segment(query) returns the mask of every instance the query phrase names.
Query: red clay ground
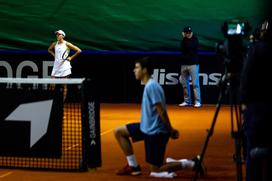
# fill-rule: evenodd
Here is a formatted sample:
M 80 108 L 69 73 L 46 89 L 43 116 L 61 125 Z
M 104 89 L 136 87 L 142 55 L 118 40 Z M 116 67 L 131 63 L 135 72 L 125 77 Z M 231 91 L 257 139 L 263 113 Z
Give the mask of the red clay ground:
M 132 176 L 116 176 L 114 172 L 125 164 L 126 160 L 118 145 L 114 138 L 112 131 L 115 127 L 125 124 L 129 122 L 134 122 L 140 120 L 140 105 L 132 104 L 101 104 L 101 130 L 102 152 L 102 167 L 95 170 L 90 170 L 87 172 L 66 172 L 44 171 L 39 171 L 15 169 L 0 169 L 0 180 L 13 181 L 41 181 L 66 180 L 98 181 L 107 180 L 111 181 L 116 180 L 120 181 L 147 180 L 169 180 L 167 179 L 157 179 L 149 177 L 148 166 L 145 162 L 145 157 L 143 143 L 138 143 L 134 144 L 134 148 L 136 156 L 143 169 L 143 175 L 134 177 Z M 201 109 L 191 108 L 181 108 L 175 105 L 169 105 L 168 110 L 172 125 L 180 131 L 181 135 L 180 139 L 174 141 L 170 140 L 168 146 L 166 155 L 175 158 L 192 158 L 201 152 L 207 134 L 206 130 L 210 128 L 215 109 L 215 105 L 204 105 Z M 201 180 L 228 181 L 232 181 L 236 179 L 235 163 L 233 159 L 234 147 L 234 141 L 231 137 L 230 122 L 230 110 L 228 106 L 222 106 L 216 123 L 214 135 L 211 137 L 204 161 L 208 171 L 208 175 L 204 178 L 198 179 Z M 177 171 L 178 177 L 171 180 L 181 179 L 185 181 L 191 181 L 194 173 L 190 170 Z

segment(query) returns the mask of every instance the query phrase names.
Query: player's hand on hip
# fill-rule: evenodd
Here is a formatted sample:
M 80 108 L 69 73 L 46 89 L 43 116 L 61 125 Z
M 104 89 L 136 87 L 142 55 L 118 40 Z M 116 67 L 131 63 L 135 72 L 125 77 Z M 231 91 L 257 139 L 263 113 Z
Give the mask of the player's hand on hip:
M 67 60 L 70 61 L 71 61 L 71 57 L 68 57 Z

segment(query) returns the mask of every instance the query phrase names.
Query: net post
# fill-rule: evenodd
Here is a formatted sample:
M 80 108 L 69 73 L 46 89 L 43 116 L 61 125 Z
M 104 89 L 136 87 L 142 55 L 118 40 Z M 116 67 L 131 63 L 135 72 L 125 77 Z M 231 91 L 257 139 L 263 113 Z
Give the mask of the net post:
M 84 131 L 83 136 L 84 141 L 83 143 L 84 153 L 83 155 L 85 156 L 88 168 L 92 168 L 101 167 L 102 163 L 101 158 L 101 147 L 100 126 L 100 106 L 97 94 L 96 95 L 95 87 L 91 79 L 87 78 L 83 83 L 82 105 L 83 103 L 82 109 L 83 131 Z

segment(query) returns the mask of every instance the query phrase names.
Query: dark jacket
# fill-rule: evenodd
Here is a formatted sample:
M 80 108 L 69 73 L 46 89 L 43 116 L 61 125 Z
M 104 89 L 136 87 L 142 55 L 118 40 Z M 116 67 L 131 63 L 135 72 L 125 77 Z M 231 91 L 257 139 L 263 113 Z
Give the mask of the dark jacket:
M 248 56 L 244 64 L 241 74 L 241 102 L 245 104 L 256 103 L 271 103 L 272 99 L 271 76 L 271 67 L 270 65 L 272 57 L 272 43 L 267 41 L 259 41 L 250 47 L 249 51 Z
M 190 65 L 199 64 L 198 56 L 197 54 L 199 42 L 197 37 L 193 35 L 191 39 L 184 37 L 181 42 L 180 48 L 182 55 L 182 65 Z

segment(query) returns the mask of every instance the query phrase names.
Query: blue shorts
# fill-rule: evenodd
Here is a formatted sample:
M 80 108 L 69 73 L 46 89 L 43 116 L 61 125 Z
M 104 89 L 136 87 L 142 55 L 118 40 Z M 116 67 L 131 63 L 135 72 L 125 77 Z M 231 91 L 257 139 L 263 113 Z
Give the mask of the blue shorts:
M 129 132 L 133 142 L 141 141 L 143 140 L 145 144 L 146 161 L 150 164 L 154 165 L 159 167 L 163 165 L 166 148 L 169 138 L 169 134 L 161 133 L 153 135 L 148 135 L 144 133 L 140 130 L 140 123 L 130 123 L 132 124 L 127 124 L 126 126 Z

